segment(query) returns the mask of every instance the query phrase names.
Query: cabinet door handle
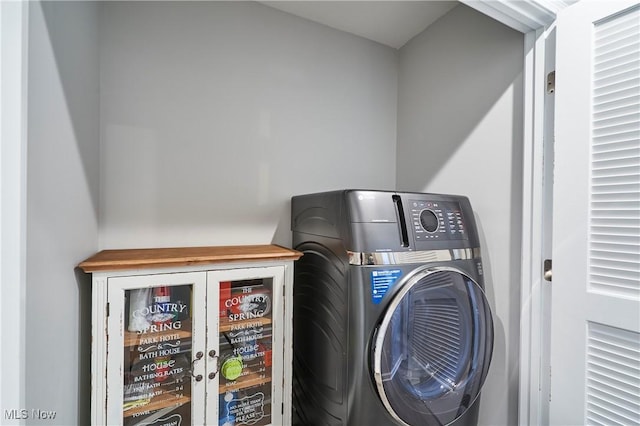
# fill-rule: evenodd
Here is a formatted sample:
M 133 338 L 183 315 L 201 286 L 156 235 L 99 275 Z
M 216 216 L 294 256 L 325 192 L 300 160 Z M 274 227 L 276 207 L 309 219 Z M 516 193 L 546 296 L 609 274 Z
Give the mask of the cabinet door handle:
M 218 362 L 219 358 L 216 351 L 216 350 L 211 349 L 213 350 L 210 350 L 208 356 L 212 359 L 213 363 L 215 366 L 216 370 L 212 372 L 208 375 L 209 379 L 214 380 L 219 370 Z
M 201 381 L 203 377 L 201 376 L 203 375 L 197 375 L 197 377 L 194 373 L 194 366 L 195 362 L 201 359 L 204 355 L 203 351 L 198 351 L 195 356 L 195 359 L 192 360 L 190 369 L 188 371 L 189 374 L 197 380 L 195 381 Z

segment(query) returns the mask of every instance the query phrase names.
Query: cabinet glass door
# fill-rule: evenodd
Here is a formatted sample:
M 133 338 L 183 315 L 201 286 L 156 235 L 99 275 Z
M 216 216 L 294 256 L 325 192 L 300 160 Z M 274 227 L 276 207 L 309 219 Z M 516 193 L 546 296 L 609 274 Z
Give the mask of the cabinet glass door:
M 216 424 L 220 426 L 263 425 L 280 424 L 281 418 L 282 379 L 278 380 L 273 379 L 282 375 L 282 330 L 281 307 L 283 268 L 275 268 L 260 268 L 215 272 L 210 273 L 211 280 L 216 285 L 217 307 L 215 311 L 208 305 L 208 315 L 215 314 L 218 324 L 218 333 L 215 338 L 218 345 L 216 402 L 209 399 L 208 403 L 216 406 L 217 414 L 208 408 L 207 419 L 212 418 L 207 424 Z
M 122 401 L 117 414 L 114 407 L 109 423 L 117 415 L 119 423 L 125 426 L 142 425 L 183 425 L 198 424 L 197 418 L 202 416 L 197 411 L 203 397 L 197 395 L 199 391 L 198 384 L 204 380 L 204 348 L 199 347 L 204 337 L 204 331 L 198 323 L 203 323 L 203 309 L 198 294 L 205 285 L 196 285 L 196 281 L 206 279 L 205 273 L 114 278 L 115 283 L 110 283 L 110 299 L 118 314 L 110 317 L 119 329 L 117 334 L 120 338 L 112 342 L 111 333 L 109 354 L 112 366 L 108 373 L 122 372 L 119 390 L 113 390 L 121 395 L 109 401 Z

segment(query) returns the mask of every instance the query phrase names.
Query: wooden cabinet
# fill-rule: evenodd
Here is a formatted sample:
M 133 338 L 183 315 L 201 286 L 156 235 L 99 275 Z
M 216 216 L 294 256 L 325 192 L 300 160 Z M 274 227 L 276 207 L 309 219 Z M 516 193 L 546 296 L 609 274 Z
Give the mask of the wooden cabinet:
M 291 319 L 293 263 L 302 253 L 277 246 L 255 246 L 212 247 L 102 251 L 78 265 L 85 271 L 93 274 L 92 405 L 92 423 L 98 425 L 183 425 L 254 426 L 290 424 L 291 403 L 292 327 Z

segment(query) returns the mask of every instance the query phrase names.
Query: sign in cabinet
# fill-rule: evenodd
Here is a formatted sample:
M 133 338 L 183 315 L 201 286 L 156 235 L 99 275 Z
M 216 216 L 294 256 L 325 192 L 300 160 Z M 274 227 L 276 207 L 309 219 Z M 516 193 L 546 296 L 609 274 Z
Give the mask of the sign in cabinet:
M 300 256 L 299 252 L 276 246 L 243 246 L 103 251 L 79 264 L 82 269 L 93 274 L 92 405 L 92 424 L 176 426 L 199 425 L 238 426 L 282 425 L 290 423 L 291 357 L 291 330 L 292 262 Z

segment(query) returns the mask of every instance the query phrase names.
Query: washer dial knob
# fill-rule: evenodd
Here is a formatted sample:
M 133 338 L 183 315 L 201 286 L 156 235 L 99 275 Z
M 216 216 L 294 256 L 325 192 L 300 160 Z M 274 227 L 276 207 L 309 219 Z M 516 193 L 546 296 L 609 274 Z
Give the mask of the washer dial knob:
M 420 223 L 423 229 L 428 232 L 431 233 L 435 232 L 438 229 L 439 221 L 437 216 L 432 210 L 426 209 L 421 211 L 420 216 Z

